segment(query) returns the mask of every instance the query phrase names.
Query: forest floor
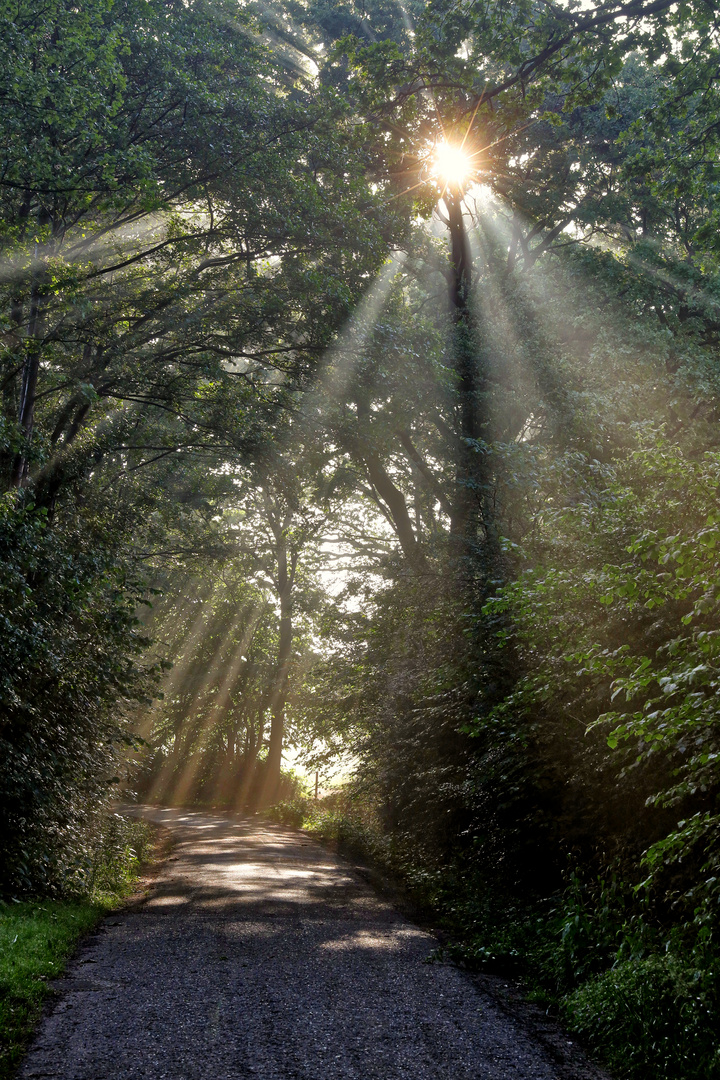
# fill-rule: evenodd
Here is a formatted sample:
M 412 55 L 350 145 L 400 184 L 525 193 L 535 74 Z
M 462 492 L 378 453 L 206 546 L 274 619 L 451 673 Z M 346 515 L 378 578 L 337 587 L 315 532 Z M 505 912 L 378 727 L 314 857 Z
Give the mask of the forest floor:
M 134 810 L 172 833 L 174 845 L 142 902 L 102 922 L 55 987 L 55 992 L 19 1076 L 73 1080 L 347 1080 L 600 1080 L 603 1076 L 568 1038 L 536 1022 L 513 994 L 502 994 L 447 963 L 430 962 L 439 942 L 430 933 L 412 924 L 386 899 L 378 896 L 349 864 L 302 833 L 252 818 L 145 807 Z

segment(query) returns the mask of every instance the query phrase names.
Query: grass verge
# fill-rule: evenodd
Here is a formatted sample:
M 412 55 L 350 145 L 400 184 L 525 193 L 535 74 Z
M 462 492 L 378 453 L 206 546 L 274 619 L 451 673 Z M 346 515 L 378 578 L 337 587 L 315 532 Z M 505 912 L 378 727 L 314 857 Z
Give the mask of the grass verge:
M 112 843 L 103 845 L 101 859 L 93 875 L 94 883 L 87 895 L 68 899 L 46 899 L 0 902 L 0 1080 L 11 1080 L 26 1050 L 46 999 L 53 991 L 52 980 L 63 973 L 81 938 L 95 927 L 105 915 L 125 903 L 135 890 L 142 866 L 150 859 L 153 843 L 153 832 L 144 823 L 119 819 L 115 816 L 111 827 Z
M 51 990 L 50 980 L 63 972 L 67 960 L 72 954 L 80 937 L 92 929 L 115 904 L 108 897 L 100 902 L 86 901 L 52 901 L 12 903 L 0 905 L 0 1080 L 9 1080 L 21 1059 L 40 1014 L 45 998 Z

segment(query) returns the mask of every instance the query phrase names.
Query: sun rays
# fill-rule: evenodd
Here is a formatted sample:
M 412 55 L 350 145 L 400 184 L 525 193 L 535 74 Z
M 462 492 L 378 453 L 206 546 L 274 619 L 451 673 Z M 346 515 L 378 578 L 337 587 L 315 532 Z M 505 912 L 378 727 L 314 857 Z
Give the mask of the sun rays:
M 546 274 L 535 253 L 542 246 L 544 234 L 534 222 L 526 221 L 495 191 L 502 176 L 502 155 L 492 152 L 538 122 L 535 118 L 500 135 L 495 120 L 479 118 L 483 98 L 473 99 L 460 120 L 444 121 L 431 90 L 424 91 L 427 121 L 423 137 L 403 159 L 410 167 L 393 175 L 398 188 L 403 180 L 410 185 L 387 198 L 388 203 L 419 190 L 435 201 L 437 213 L 425 226 L 431 233 L 452 199 L 461 204 L 479 285 L 473 298 L 483 362 L 489 364 L 494 397 L 489 406 L 497 409 L 498 442 L 525 443 L 546 438 L 546 402 L 561 402 L 566 388 L 560 387 L 565 357 L 564 323 L 557 314 L 563 303 L 551 274 Z M 313 388 L 296 395 L 296 415 L 322 428 L 329 413 L 338 406 L 353 406 L 352 393 L 375 333 L 405 267 L 407 252 L 397 251 L 384 261 L 318 366 Z M 234 650 L 218 648 L 210 658 L 207 676 L 197 693 L 200 699 L 213 681 L 216 693 L 211 707 L 204 707 L 204 728 L 192 736 L 197 746 L 227 709 L 242 668 L 247 641 L 245 636 Z M 149 797 L 166 796 L 180 802 L 191 796 L 200 766 L 200 753 L 175 766 L 170 756 Z M 521 253 L 532 280 L 524 285 L 523 302 L 513 302 L 508 284 L 514 276 L 513 247 L 516 242 L 511 217 L 531 239 Z M 209 628 L 195 620 L 189 636 L 193 648 Z M 281 451 L 289 445 L 298 429 L 288 429 L 277 444 Z M 640 272 L 661 277 L 661 271 L 637 267 Z M 412 34 L 410 19 L 402 8 L 406 31 Z M 170 677 L 176 685 L 182 681 L 182 670 Z M 568 309 L 564 313 L 569 322 L 575 313 Z M 505 409 L 502 429 L 499 413 Z
M 498 432 L 498 462 L 504 452 L 501 445 L 540 443 L 550 435 L 547 402 L 559 409 L 566 389 L 559 384 L 566 373 L 577 374 L 583 359 L 579 356 L 568 362 L 564 320 L 553 321 L 563 309 L 568 323 L 575 315 L 562 298 L 552 274 L 546 272 L 541 262 L 533 264 L 524 284 L 522 304 L 512 302 L 507 287 L 512 275 L 508 270 L 508 255 L 514 242 L 511 208 L 487 186 L 476 185 L 466 203 L 464 216 L 479 280 L 475 302 L 483 354 L 493 355 L 491 376 L 496 389 L 491 407 L 503 411 L 504 430 Z M 323 410 L 352 399 L 352 390 L 369 347 L 370 339 L 383 318 L 389 298 L 403 272 L 407 255 L 400 251 L 385 262 L 324 359 L 315 390 L 299 399 L 299 412 L 312 409 L 320 426 L 324 423 Z M 208 676 L 199 689 L 203 695 L 212 680 L 217 688 L 212 705 L 203 709 L 203 728 L 192 736 L 197 747 L 227 711 L 248 647 L 248 634 L 231 650 L 219 648 L 209 660 Z M 165 798 L 180 804 L 192 797 L 203 755 L 197 753 L 175 763 L 170 754 L 148 798 Z M 458 147 L 448 147 L 448 157 L 438 159 L 445 180 L 465 176 L 472 160 Z M 194 646 L 205 629 L 195 618 L 189 631 L 189 639 Z M 182 670 L 170 677 L 174 686 L 182 681 Z M 521 221 L 526 233 L 532 233 L 533 222 Z M 254 628 L 259 614 L 254 611 L 247 622 Z

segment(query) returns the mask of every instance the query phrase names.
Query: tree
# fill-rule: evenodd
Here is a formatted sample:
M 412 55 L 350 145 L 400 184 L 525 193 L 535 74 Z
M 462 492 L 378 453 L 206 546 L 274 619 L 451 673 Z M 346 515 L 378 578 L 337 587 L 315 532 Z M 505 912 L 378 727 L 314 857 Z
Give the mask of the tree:
M 241 457 L 266 438 L 272 421 L 310 377 L 322 348 L 379 259 L 398 218 L 379 207 L 354 158 L 355 136 L 341 104 L 289 70 L 253 38 L 253 20 L 224 3 L 181 5 L 91 2 L 81 13 L 60 0 L 38 9 L 30 4 L 3 10 L 3 159 L 0 177 L 3 256 L 9 270 L 0 289 L 4 309 L 2 470 L 10 527 L 33 517 L 39 545 L 76 565 L 83 589 L 122 621 L 161 561 L 216 544 L 211 522 L 223 484 L 222 462 Z M 49 709 L 34 741 L 40 775 L 54 757 L 63 776 L 76 751 Z M 86 812 L 95 806 L 110 759 L 88 736 Z M 143 682 L 131 623 L 118 648 L 118 664 L 127 666 L 127 687 Z M 7 698 L 30 710 L 35 688 L 11 673 Z M 48 605 L 44 618 L 62 643 L 68 607 Z M 43 594 L 29 557 L 22 565 L 29 603 Z M 65 820 L 58 787 L 48 786 L 47 820 Z M 7 774 L 22 777 L 20 741 L 8 741 Z M 80 698 L 75 702 L 78 730 L 96 731 Z M 108 710 L 126 694 L 120 681 L 108 684 Z M 32 806 L 31 778 L 16 794 Z M 65 718 L 73 716 L 71 685 L 66 683 Z M 13 619 L 12 589 L 4 616 Z
M 78 24 L 73 10 L 60 3 L 24 12 L 5 28 L 15 43 L 4 112 L 8 150 L 4 174 L 5 254 L 15 269 L 6 293 L 8 330 L 5 374 L 6 474 L 15 485 L 28 481 L 33 461 L 43 499 L 52 501 L 64 472 L 77 470 L 81 435 L 86 432 L 84 457 L 118 447 L 144 448 L 142 422 L 167 412 L 180 422 L 161 450 L 240 446 L 256 437 L 247 405 L 278 402 L 278 374 L 287 386 L 307 379 L 332 327 L 382 252 L 382 230 L 370 225 L 373 201 L 357 174 L 347 174 L 345 158 L 352 136 L 330 100 L 319 101 L 307 85 L 285 94 L 282 69 L 267 50 L 253 43 L 245 15 L 201 4 L 177 10 L 169 21 L 165 7 L 92 5 Z M 91 66 L 77 64 L 84 50 L 97 58 Z M 336 123 L 320 122 L 329 107 Z M 159 452 L 150 434 L 147 453 Z

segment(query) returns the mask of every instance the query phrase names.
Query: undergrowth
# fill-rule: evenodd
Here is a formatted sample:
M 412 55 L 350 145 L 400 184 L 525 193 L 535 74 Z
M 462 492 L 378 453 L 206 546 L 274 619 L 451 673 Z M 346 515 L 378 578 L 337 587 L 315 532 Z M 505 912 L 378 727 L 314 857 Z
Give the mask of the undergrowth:
M 149 858 L 153 833 L 147 824 L 112 815 L 102 824 L 93 858 L 68 881 L 68 891 L 62 899 L 11 899 L 0 903 L 0 1080 L 10 1080 L 25 1051 L 47 995 L 52 992 L 52 980 L 62 973 L 79 940 L 132 892 L 142 863 Z
M 553 1012 L 619 1080 L 715 1080 L 720 1077 L 720 957 L 713 932 L 714 914 L 703 910 L 675 912 L 673 918 L 654 909 L 651 896 L 612 875 L 591 878 L 569 865 L 563 888 L 551 897 L 521 897 L 497 890 L 497 882 L 484 879 L 467 859 L 439 867 L 428 866 L 401 838 L 388 836 L 365 810 L 356 811 L 351 800 L 335 795 L 318 802 L 299 796 L 270 810 L 272 819 L 306 831 L 370 862 L 402 882 L 419 906 L 433 912 L 449 939 L 439 952 L 467 967 L 521 979 L 528 997 Z

